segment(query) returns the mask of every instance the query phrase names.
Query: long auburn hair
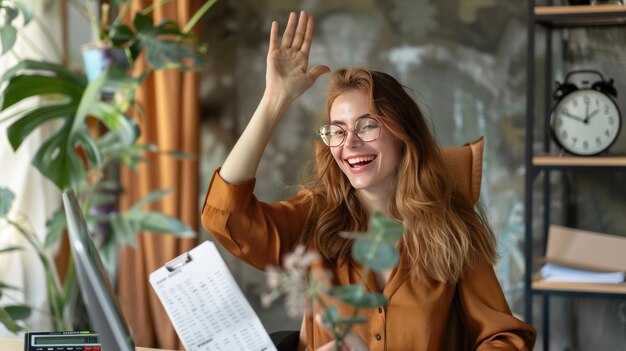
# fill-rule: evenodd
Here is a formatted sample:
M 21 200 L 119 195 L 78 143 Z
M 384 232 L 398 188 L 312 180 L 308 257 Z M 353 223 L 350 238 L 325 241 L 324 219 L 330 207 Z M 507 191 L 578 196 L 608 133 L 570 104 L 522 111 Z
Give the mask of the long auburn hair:
M 356 90 L 363 92 L 368 98 L 370 110 L 387 130 L 402 142 L 402 155 L 396 171 L 396 182 L 389 206 L 389 212 L 406 226 L 401 245 L 408 256 L 412 274 L 416 277 L 424 275 L 441 282 L 455 282 L 462 277 L 463 273 L 476 262 L 494 263 L 496 257 L 494 237 L 484 217 L 475 210 L 472 202 L 456 190 L 439 148 L 419 107 L 397 80 L 387 74 L 362 67 L 352 67 L 335 71 L 331 77 L 326 105 L 326 121 L 330 120 L 330 108 L 337 97 L 347 91 Z M 314 174 L 304 186 L 310 190 L 312 205 L 301 242 L 313 244 L 326 259 L 339 265 L 349 259 L 352 242 L 338 235 L 340 231 L 366 231 L 370 215 L 359 199 L 355 190 L 334 160 L 329 148 L 318 140 L 315 145 Z

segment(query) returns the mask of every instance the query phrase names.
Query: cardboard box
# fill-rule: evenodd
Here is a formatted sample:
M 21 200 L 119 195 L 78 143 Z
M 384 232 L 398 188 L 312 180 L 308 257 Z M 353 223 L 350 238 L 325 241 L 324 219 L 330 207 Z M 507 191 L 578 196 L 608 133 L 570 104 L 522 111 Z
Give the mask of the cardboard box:
M 570 266 L 575 268 L 604 271 L 626 271 L 626 237 L 615 235 L 611 235 L 553 225 L 549 227 L 547 248 L 545 258 L 547 262 Z

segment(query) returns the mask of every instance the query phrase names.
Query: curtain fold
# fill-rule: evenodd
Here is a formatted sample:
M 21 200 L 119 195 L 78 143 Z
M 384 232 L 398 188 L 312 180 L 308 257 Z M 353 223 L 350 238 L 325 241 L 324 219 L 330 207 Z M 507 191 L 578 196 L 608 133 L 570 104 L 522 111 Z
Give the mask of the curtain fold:
M 174 191 L 152 206 L 152 209 L 177 217 L 197 231 L 199 221 L 198 198 L 199 109 L 198 92 L 199 74 L 167 70 L 154 72 L 142 86 L 136 97 L 139 111 L 133 116 L 141 128 L 140 143 L 150 143 L 156 145 L 160 151 L 175 151 L 193 155 L 192 159 L 181 160 L 162 154 L 152 154 L 135 170 L 121 169 L 120 179 L 124 192 L 119 205 L 124 209 L 155 189 L 170 189 Z M 148 275 L 168 261 L 198 245 L 198 239 L 178 239 L 168 235 L 139 233 L 136 248 L 125 248 L 121 253 L 117 288 L 121 307 L 129 324 L 138 346 L 171 349 L 183 349 L 163 308 L 148 282 Z M 203 1 L 185 0 L 176 0 L 156 8 L 153 14 L 155 24 L 166 18 L 177 21 L 183 27 Z M 153 3 L 158 4 L 160 0 L 137 0 L 132 3 L 131 15 Z M 146 64 L 138 62 L 138 69 L 144 69 Z

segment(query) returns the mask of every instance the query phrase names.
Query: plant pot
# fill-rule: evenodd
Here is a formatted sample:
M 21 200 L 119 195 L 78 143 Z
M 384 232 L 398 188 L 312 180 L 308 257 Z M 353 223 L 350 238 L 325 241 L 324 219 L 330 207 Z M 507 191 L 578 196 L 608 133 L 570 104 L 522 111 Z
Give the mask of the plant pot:
M 126 70 L 129 66 L 129 62 L 125 50 L 121 48 L 112 47 L 106 43 L 100 42 L 91 43 L 83 45 L 81 49 L 83 62 L 84 71 L 87 77 L 90 82 L 100 75 L 101 72 L 109 66 L 113 64 L 117 66 L 122 70 Z

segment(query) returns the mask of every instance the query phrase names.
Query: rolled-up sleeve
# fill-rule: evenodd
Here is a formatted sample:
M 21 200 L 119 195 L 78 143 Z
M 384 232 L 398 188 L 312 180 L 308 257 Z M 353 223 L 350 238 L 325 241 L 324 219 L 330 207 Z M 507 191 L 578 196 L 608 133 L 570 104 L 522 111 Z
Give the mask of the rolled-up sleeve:
M 306 192 L 302 191 L 294 197 L 284 201 L 268 203 L 257 200 L 253 193 L 255 182 L 255 178 L 240 184 L 230 184 L 220 177 L 218 168 L 214 173 L 209 185 L 202 209 L 202 223 L 209 233 L 231 253 L 235 256 L 260 269 L 264 269 L 268 265 L 279 265 L 281 257 L 292 250 L 302 234 L 309 208 Z
M 499 284 L 492 266 L 488 264 L 482 264 L 469 271 L 460 282 L 459 291 L 462 306 L 465 312 L 465 316 L 469 332 L 475 342 L 473 349 L 484 351 L 489 350 L 532 350 L 535 342 L 536 332 L 531 325 L 520 320 L 512 315 Z

